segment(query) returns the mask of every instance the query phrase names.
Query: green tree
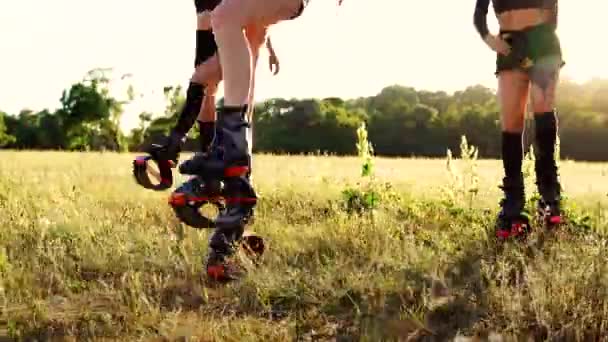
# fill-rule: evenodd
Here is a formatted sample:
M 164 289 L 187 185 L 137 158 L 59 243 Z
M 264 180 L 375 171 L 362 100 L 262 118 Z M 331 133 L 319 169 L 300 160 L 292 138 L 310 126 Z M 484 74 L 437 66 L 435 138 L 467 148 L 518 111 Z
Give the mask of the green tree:
M 4 147 L 8 145 L 13 144 L 16 140 L 16 138 L 8 133 L 7 131 L 7 127 L 5 123 L 5 117 L 8 115 L 0 110 L 0 147 Z
M 133 87 L 129 87 L 126 100 L 120 100 L 110 95 L 110 84 L 112 80 L 110 77 L 111 69 L 93 69 L 87 73 L 83 80 L 73 85 L 63 93 L 60 100 L 61 108 L 56 114 L 60 116 L 66 135 L 66 147 L 70 149 L 101 149 L 122 150 L 126 149 L 126 143 L 119 128 L 124 105 L 132 100 L 134 95 Z M 123 75 L 120 79 L 124 79 L 127 75 Z

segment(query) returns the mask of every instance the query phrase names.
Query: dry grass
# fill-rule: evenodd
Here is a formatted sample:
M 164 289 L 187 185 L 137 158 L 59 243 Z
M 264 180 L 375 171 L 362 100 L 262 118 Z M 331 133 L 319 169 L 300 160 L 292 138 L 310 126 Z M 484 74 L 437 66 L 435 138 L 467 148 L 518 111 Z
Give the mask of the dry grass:
M 392 184 L 399 197 L 392 203 L 383 203 L 374 216 L 351 217 L 340 208 L 342 190 L 360 180 L 358 158 L 255 156 L 254 181 L 262 197 L 252 229 L 266 237 L 271 247 L 262 264 L 242 281 L 223 288 L 202 281 L 202 261 L 206 253 L 207 231 L 197 231 L 178 224 L 166 202 L 169 193 L 152 193 L 136 186 L 129 171 L 132 155 L 121 154 L 0 151 L 0 339 L 77 340 L 138 340 L 265 341 L 320 340 L 363 341 L 396 340 L 446 341 L 462 335 L 484 340 L 495 331 L 506 340 L 538 340 L 589 341 L 607 338 L 608 302 L 605 242 L 608 184 L 607 165 L 562 162 L 562 173 L 574 222 L 555 236 L 536 232 L 527 245 L 498 246 L 489 238 L 499 197 L 500 162 L 479 161 L 480 191 L 472 207 L 448 205 L 441 189 L 450 179 L 444 160 L 376 159 L 377 178 Z M 587 212 L 590 229 L 579 225 Z

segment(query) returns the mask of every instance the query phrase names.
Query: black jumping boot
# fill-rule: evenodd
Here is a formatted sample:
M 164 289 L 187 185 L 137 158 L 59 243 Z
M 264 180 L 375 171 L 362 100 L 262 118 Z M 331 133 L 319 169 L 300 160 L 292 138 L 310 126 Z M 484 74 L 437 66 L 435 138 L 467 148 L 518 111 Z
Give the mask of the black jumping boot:
M 217 134 L 208 148 L 194 155 L 193 158 L 182 163 L 179 168 L 180 173 L 193 176 L 185 183 L 173 192 L 169 201 L 179 219 L 184 223 L 195 228 L 213 228 L 215 225 L 215 220 L 209 217 L 203 216 L 200 210 L 205 204 L 214 204 L 220 213 L 226 209 L 222 199 L 223 192 L 222 187 L 223 169 L 224 167 L 222 147 L 219 145 L 220 139 Z
M 216 229 L 210 240 L 210 250 L 206 266 L 208 276 L 216 280 L 223 281 L 232 280 L 239 277 L 241 273 L 235 263 L 229 260 L 234 253 L 243 236 L 245 226 L 251 217 L 257 201 L 257 196 L 250 182 L 251 157 L 249 153 L 249 142 L 247 138 L 247 130 L 249 126 L 245 119 L 246 107 L 224 107 L 218 113 L 218 127 L 224 132 L 222 141 L 224 170 L 223 174 L 224 184 L 224 196 L 226 204 L 226 209 L 222 211 L 216 220 Z
M 181 174 L 197 176 L 206 181 L 213 179 L 221 180 L 224 166 L 223 161 L 222 135 L 216 123 L 210 122 L 199 122 L 200 132 L 201 151 L 194 154 L 192 158 L 182 163 L 179 167 L 179 171 Z
M 182 163 L 179 168 L 180 173 L 194 176 L 175 190 L 171 195 L 169 203 L 173 208 L 178 218 L 184 223 L 192 227 L 201 229 L 206 228 L 211 228 L 215 225 L 214 220 L 201 214 L 200 210 L 202 206 L 208 203 L 215 205 L 220 212 L 225 209 L 221 199 L 222 184 L 221 183 L 221 161 L 223 157 L 220 149 L 221 135 L 217 133 L 217 125 L 213 122 L 203 122 L 199 121 L 200 137 L 200 151 L 191 159 Z M 211 164 L 217 169 L 214 175 L 204 171 L 211 167 L 207 164 Z
M 159 144 L 152 144 L 144 150 L 148 153 L 156 160 L 161 161 L 169 161 L 173 164 L 171 166 L 177 165 L 179 156 L 181 152 L 182 147 L 186 139 L 185 135 L 175 131 L 172 131 L 167 137 L 163 138 L 163 141 Z
M 179 115 L 178 120 L 175 126 L 161 144 L 152 145 L 148 152 L 158 159 L 170 160 L 176 164 L 187 134 L 194 124 L 203 102 L 205 87 L 199 83 L 190 82 L 187 91 L 186 101 Z
M 215 126 L 215 135 L 207 149 L 204 145 L 205 141 L 201 140 L 202 147 L 201 152 L 197 153 L 189 160 L 183 162 L 179 167 L 180 173 L 188 175 L 195 175 L 205 179 L 223 179 L 224 161 L 223 132 L 219 124 L 216 121 Z
M 528 234 L 530 229 L 529 218 L 525 211 L 525 196 L 523 176 L 515 179 L 504 178 L 501 188 L 504 192 L 504 196 L 500 203 L 501 208 L 496 221 L 496 237 L 503 240 L 510 238 L 523 238 Z
M 562 223 L 561 198 L 561 185 L 558 178 L 558 170 L 555 159 L 555 147 L 557 132 L 557 125 L 555 111 L 544 113 L 537 113 L 535 116 L 536 145 L 535 152 L 535 164 L 536 182 L 540 197 L 537 206 L 537 216 L 540 222 L 548 228 L 552 228 Z

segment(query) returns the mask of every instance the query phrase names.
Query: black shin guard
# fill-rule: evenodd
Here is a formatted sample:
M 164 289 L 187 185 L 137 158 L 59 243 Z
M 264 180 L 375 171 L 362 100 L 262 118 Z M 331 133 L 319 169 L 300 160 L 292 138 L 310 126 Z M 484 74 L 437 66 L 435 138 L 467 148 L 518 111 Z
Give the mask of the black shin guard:
M 523 154 L 522 137 L 522 133 L 516 133 L 506 132 L 502 131 L 502 159 L 506 178 L 511 179 L 519 179 L 522 171 Z
M 217 46 L 213 32 L 214 31 L 208 30 L 196 30 L 196 42 L 195 61 L 194 63 L 195 67 L 205 62 L 214 55 L 216 54 L 217 50 Z
M 549 112 L 541 113 L 535 113 L 535 171 L 540 194 L 546 200 L 555 200 L 555 197 L 559 195 L 559 189 L 556 160 L 555 159 L 555 149 L 558 128 L 556 114 L 553 110 Z
M 184 137 L 194 124 L 202 106 L 204 95 L 204 86 L 198 83 L 190 82 L 187 90 L 186 101 L 179 116 L 178 120 L 173 130 L 173 133 Z
M 199 131 L 201 147 L 201 151 L 204 152 L 208 151 L 211 145 L 214 140 L 216 127 L 215 122 L 205 122 L 199 121 Z

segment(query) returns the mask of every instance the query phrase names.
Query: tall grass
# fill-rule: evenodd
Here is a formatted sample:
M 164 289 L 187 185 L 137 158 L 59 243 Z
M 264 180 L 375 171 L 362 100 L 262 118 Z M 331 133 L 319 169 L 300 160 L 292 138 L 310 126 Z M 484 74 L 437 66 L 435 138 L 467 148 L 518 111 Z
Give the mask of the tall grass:
M 132 155 L 103 153 L 25 152 L 2 151 L 0 157 L 0 337 L 21 339 L 65 339 L 178 340 L 184 337 L 206 341 L 258 341 L 333 340 L 356 341 L 409 340 L 442 341 L 475 336 L 484 341 L 491 333 L 518 340 L 531 336 L 533 340 L 591 341 L 606 338 L 608 307 L 605 236 L 608 185 L 605 165 L 561 161 L 562 179 L 567 190 L 570 224 L 553 235 L 536 230 L 527 244 L 497 245 L 492 238 L 494 217 L 499 202 L 500 161 L 478 160 L 474 152 L 439 160 L 360 157 L 345 158 L 314 156 L 255 156 L 254 177 L 261 198 L 252 229 L 265 237 L 270 247 L 261 265 L 251 270 L 244 280 L 221 288 L 205 281 L 202 271 L 209 231 L 197 231 L 179 223 L 166 203 L 169 192 L 153 193 L 136 186 L 129 171 Z M 349 211 L 347 189 L 354 195 L 375 192 L 381 200 Z M 373 164 L 373 181 L 360 171 L 365 162 Z

